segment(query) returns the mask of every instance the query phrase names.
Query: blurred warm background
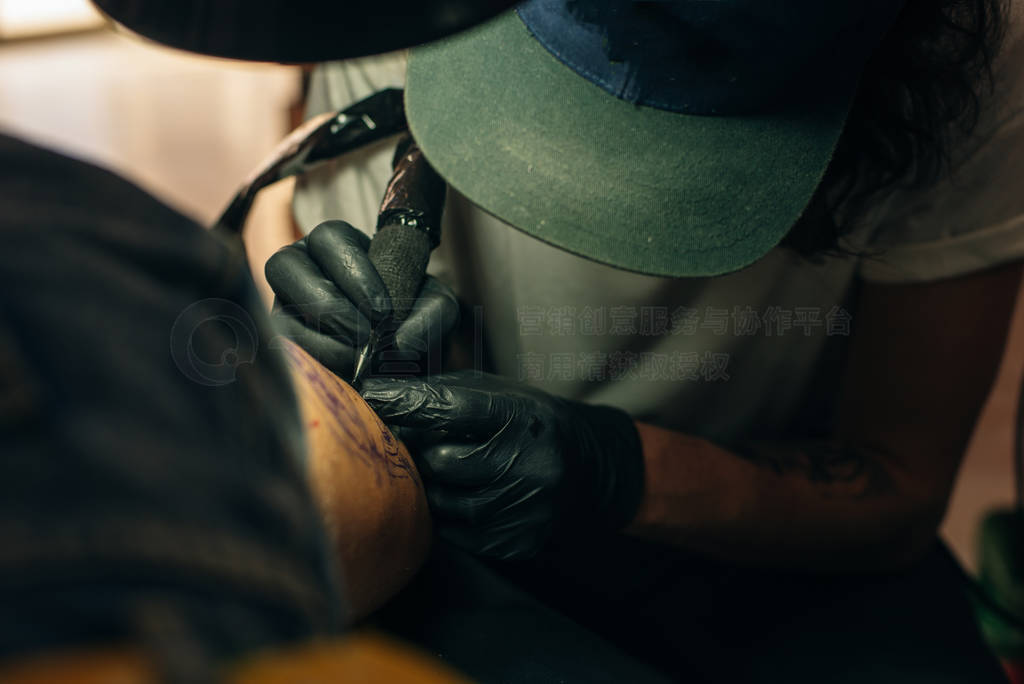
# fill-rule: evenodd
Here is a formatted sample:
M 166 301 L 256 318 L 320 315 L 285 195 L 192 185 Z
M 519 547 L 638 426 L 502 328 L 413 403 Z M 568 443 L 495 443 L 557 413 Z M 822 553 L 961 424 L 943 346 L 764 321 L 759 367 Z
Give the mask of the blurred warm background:
M 244 178 L 254 169 L 301 116 L 301 72 L 295 67 L 206 58 L 168 49 L 111 29 L 87 0 L 0 0 L 0 130 L 113 169 L 206 226 L 217 217 Z M 252 215 L 253 260 L 262 259 L 292 236 L 287 207 L 291 188 L 284 182 L 262 196 Z
M 257 65 L 198 57 L 159 47 L 111 30 L 85 0 L 0 0 L 0 130 L 112 168 L 202 223 L 209 224 L 223 208 L 238 185 L 300 117 L 301 75 L 296 67 Z M 966 566 L 974 567 L 973 533 L 984 511 L 1013 501 L 1012 452 L 1017 395 L 1024 366 L 1024 307 L 1018 306 L 1013 333 L 997 386 L 989 400 L 971 446 L 942 532 Z M 290 241 L 293 233 L 287 209 L 291 186 L 284 182 L 261 196 L 249 225 L 251 259 L 259 266 L 274 249 Z

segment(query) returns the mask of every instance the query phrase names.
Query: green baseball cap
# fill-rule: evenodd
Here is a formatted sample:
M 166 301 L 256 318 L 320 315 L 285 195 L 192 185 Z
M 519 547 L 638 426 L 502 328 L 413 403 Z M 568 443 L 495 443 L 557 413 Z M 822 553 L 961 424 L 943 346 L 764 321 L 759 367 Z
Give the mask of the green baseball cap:
M 822 179 L 844 125 L 864 63 L 897 14 L 901 3 L 878 0 L 791 0 L 783 4 L 748 0 L 633 2 L 626 0 L 532 0 L 484 25 L 409 53 L 405 109 L 412 133 L 429 161 L 452 186 L 480 207 L 527 234 L 578 255 L 619 268 L 651 275 L 678 277 L 714 276 L 744 268 L 775 247 L 799 218 Z

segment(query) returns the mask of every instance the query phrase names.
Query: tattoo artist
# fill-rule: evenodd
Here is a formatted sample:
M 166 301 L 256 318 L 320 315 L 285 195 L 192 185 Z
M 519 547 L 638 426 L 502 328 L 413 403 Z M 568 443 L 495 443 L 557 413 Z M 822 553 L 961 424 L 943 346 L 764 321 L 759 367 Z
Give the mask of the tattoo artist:
M 995 61 L 1002 36 L 1018 34 L 1005 4 L 978 1 L 969 12 L 951 2 L 788 3 L 784 14 L 741 0 L 713 3 L 532 0 L 484 29 L 410 54 L 406 76 L 406 111 L 417 143 L 452 189 L 438 262 L 464 306 L 481 306 L 488 368 L 413 377 L 368 376 L 360 393 L 416 454 L 440 536 L 491 561 L 568 614 L 678 677 L 701 674 L 712 681 L 1000 681 L 958 595 L 958 568 L 935 537 L 964 449 L 998 366 L 1020 279 L 1022 203 L 997 182 L 983 192 L 981 179 L 1009 177 L 978 140 L 1016 141 L 992 79 L 1019 87 L 1024 71 Z M 346 213 L 328 176 L 301 185 L 295 211 L 310 235 L 271 258 L 266 272 L 300 341 L 344 373 L 360 345 L 339 332 L 363 329 L 391 311 L 387 292 L 367 256 L 367 235 L 348 223 L 319 221 Z M 553 311 L 644 311 L 672 311 L 659 333 L 545 335 Z M 668 376 L 609 365 L 652 352 L 671 362 L 695 358 L 730 358 L 727 381 L 700 382 L 694 368 Z M 568 351 L 577 372 L 584 354 L 606 361 L 593 375 L 523 372 L 523 358 L 550 360 Z M 797 317 L 762 318 L 756 335 L 726 335 L 708 323 L 721 310 L 727 325 L 747 309 Z M 353 66 L 326 65 L 316 77 L 335 97 Z M 849 315 L 849 334 L 826 336 L 823 312 Z M 310 288 L 340 305 L 328 317 L 308 308 Z M 927 45 L 941 31 L 954 59 L 942 60 Z M 951 185 L 949 159 L 980 183 Z M 932 83 L 913 70 L 916 58 L 935 60 Z M 423 289 L 425 298 L 438 296 L 440 276 Z

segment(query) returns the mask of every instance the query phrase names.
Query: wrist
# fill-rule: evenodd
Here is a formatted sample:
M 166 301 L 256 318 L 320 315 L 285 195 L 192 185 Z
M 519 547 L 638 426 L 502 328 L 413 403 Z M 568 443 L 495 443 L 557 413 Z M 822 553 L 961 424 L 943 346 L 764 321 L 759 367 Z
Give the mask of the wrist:
M 613 532 L 619 531 L 632 521 L 638 512 L 643 495 L 644 483 L 644 464 L 642 443 L 635 422 L 625 411 L 614 407 L 589 405 L 578 402 L 570 402 L 570 411 L 573 434 L 566 466 L 566 494 L 568 506 L 572 509 L 569 518 L 578 522 L 582 529 L 597 529 Z M 579 528 L 572 532 L 578 534 Z

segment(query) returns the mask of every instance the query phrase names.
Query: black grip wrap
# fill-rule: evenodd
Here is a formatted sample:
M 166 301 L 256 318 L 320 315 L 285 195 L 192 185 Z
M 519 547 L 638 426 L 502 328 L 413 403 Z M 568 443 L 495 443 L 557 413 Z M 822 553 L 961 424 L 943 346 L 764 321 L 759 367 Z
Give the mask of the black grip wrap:
M 369 250 L 369 258 L 378 271 L 392 299 L 394 323 L 399 324 L 407 318 L 421 286 L 432 248 L 431 239 L 427 232 L 413 225 L 396 224 L 380 228 L 371 243 Z
M 394 173 L 385 194 L 378 217 L 377 233 L 373 237 L 369 251 L 369 258 L 379 272 L 392 300 L 394 324 L 400 324 L 408 317 L 422 283 L 431 252 L 440 242 L 440 224 L 447 186 L 443 179 L 432 169 L 411 137 L 406 135 L 399 143 L 393 162 Z

